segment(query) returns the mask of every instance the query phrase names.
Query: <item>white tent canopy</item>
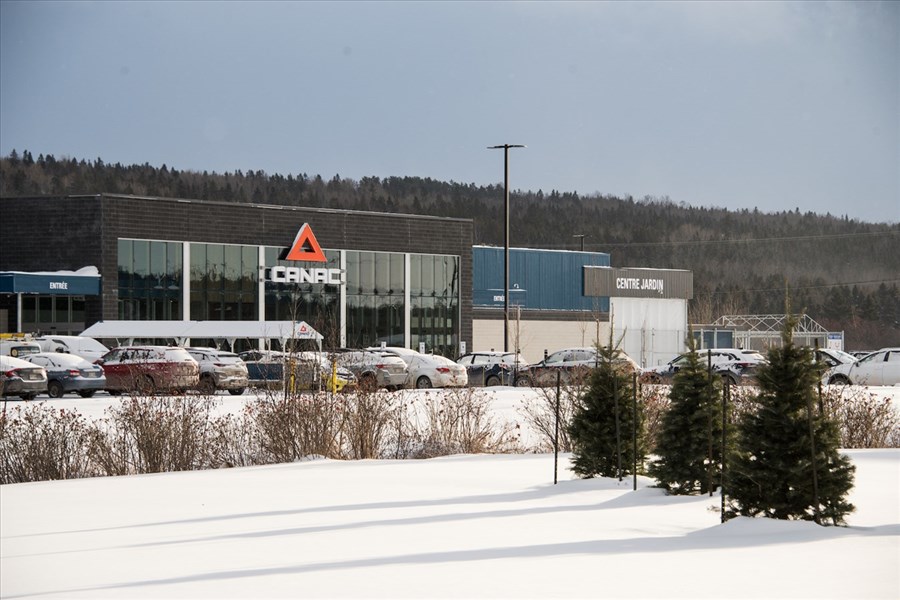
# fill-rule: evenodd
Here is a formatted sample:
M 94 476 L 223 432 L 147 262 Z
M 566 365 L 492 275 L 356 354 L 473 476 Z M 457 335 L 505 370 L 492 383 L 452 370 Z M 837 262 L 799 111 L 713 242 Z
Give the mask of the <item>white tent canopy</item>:
M 203 339 L 225 339 L 231 347 L 237 339 L 271 340 L 276 339 L 284 343 L 289 340 L 314 340 L 321 345 L 322 335 L 303 321 L 182 321 L 117 320 L 99 322 L 87 328 L 79 335 L 91 338 L 125 340 L 130 344 L 137 339 L 174 339 L 179 345 L 183 345 L 192 338 Z

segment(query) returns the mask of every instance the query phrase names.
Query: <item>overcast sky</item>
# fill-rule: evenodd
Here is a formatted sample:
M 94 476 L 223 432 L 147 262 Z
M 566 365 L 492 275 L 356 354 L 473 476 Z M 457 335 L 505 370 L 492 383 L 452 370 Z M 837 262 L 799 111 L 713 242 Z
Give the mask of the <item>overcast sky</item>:
M 894 2 L 527 2 L 18 2 L 3 0 L 0 4 L 0 154 L 26 150 L 39 154 L 220 172 L 246 170 L 346 178 L 414 176 L 481 185 L 503 182 L 503 152 L 485 147 L 505 143 L 528 145 L 510 152 L 510 185 L 514 189 L 663 197 L 697 206 L 832 213 L 866 221 L 900 221 L 900 3 Z

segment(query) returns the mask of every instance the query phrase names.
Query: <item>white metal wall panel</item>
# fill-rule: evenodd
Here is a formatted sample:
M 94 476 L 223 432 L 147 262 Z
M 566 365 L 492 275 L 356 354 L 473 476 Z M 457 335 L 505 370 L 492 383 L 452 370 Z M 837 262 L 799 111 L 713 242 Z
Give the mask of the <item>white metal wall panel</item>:
M 521 320 L 518 325 L 515 320 L 511 318 L 509 339 L 510 351 L 514 350 L 518 338 L 520 351 L 523 358 L 530 363 L 537 362 L 543 358 L 545 349 L 549 353 L 568 347 L 589 347 L 595 345 L 599 336 L 602 343 L 607 343 L 609 338 L 609 323 L 593 321 Z M 503 350 L 503 321 L 495 319 L 473 319 L 473 345 L 468 351 Z
M 644 367 L 649 367 L 664 364 L 686 350 L 685 341 L 688 335 L 687 322 L 687 299 L 666 299 L 622 298 L 612 297 L 610 307 L 610 320 L 613 325 L 615 339 L 623 338 L 621 346 L 626 353 Z

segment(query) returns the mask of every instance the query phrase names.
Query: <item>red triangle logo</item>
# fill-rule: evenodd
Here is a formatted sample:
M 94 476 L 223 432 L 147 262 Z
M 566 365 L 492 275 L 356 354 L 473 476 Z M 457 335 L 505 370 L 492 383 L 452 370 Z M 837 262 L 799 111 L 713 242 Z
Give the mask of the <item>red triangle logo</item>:
M 312 230 L 307 223 L 304 223 L 300 229 L 290 249 L 284 260 L 298 261 L 321 262 L 328 262 Z

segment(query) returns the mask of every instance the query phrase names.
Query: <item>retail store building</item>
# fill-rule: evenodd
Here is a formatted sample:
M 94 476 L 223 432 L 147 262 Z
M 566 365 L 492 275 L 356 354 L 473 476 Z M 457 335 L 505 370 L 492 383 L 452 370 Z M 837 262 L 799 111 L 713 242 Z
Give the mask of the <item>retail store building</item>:
M 471 220 L 355 211 L 100 194 L 87 196 L 8 198 L 0 199 L 0 272 L 4 273 L 0 298 L 0 331 L 78 333 L 95 322 L 114 320 L 303 320 L 325 336 L 327 344 L 353 347 L 384 342 L 454 355 L 461 341 L 473 337 L 471 300 L 473 224 Z M 97 269 L 94 289 L 68 288 L 72 276 L 91 265 Z
M 324 348 L 369 346 L 383 343 L 436 352 L 452 358 L 468 350 L 504 349 L 504 248 L 473 245 L 473 220 L 465 219 L 284 206 L 100 194 L 96 195 L 0 199 L 0 332 L 77 334 L 99 321 L 304 321 L 324 336 Z M 687 302 L 693 290 L 689 271 L 613 270 L 607 253 L 511 248 L 508 350 L 517 350 L 531 363 L 558 349 L 608 343 L 611 331 L 629 355 L 648 366 L 681 352 L 687 332 Z M 259 342 L 241 339 L 234 348 L 240 350 Z M 635 279 L 646 284 L 619 286 Z M 195 345 L 213 341 L 191 339 Z

